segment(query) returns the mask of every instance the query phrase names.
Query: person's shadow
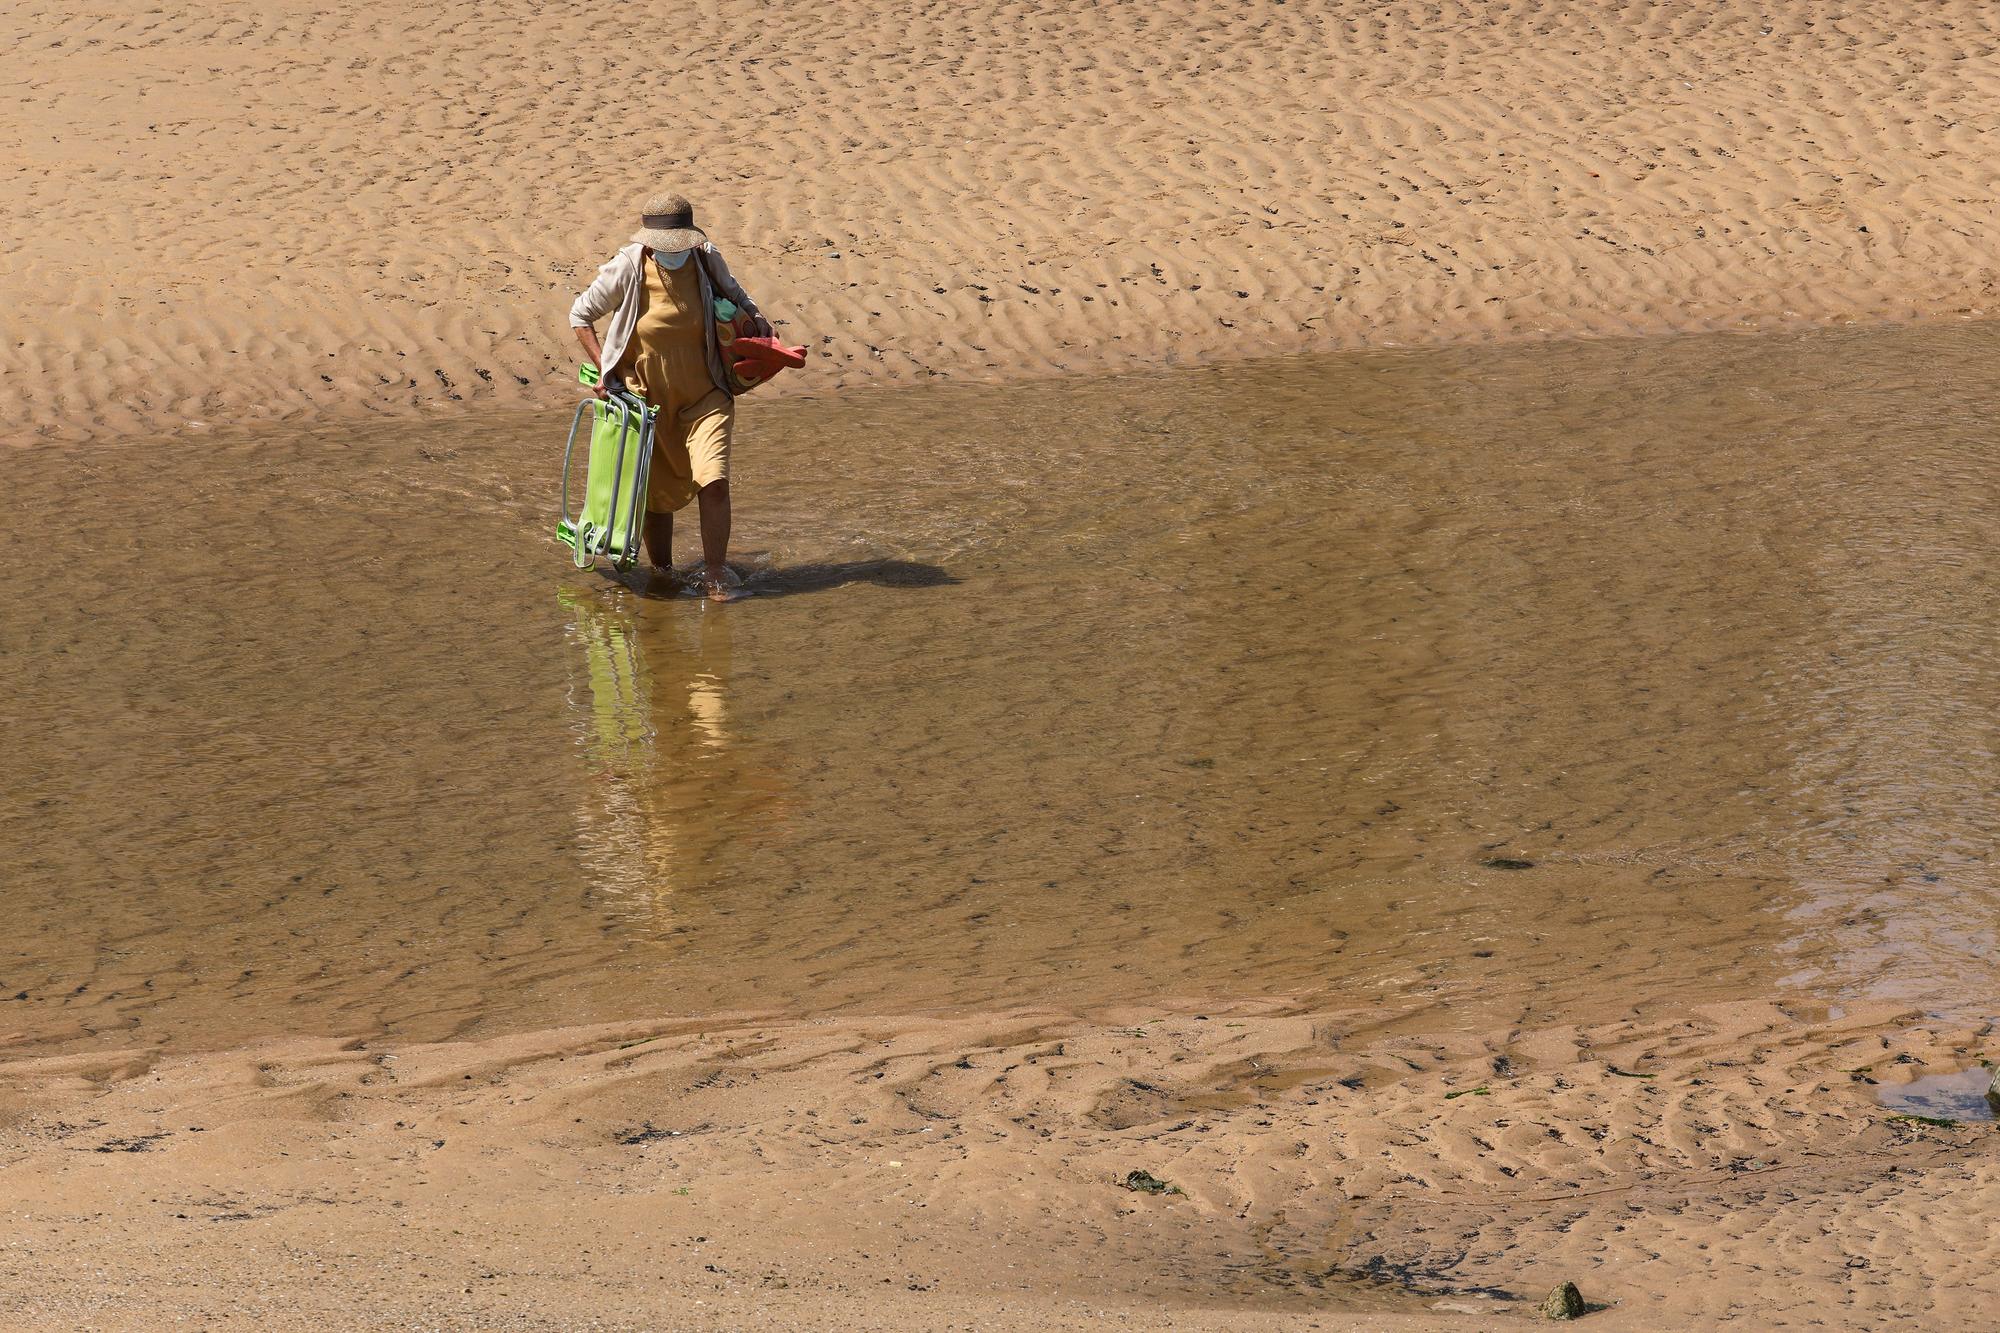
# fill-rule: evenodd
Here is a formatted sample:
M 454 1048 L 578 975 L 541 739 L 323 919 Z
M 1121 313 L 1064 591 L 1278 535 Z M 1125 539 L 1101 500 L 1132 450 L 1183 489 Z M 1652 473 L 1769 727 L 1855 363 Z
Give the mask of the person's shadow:
M 759 598 L 823 592 L 850 584 L 864 583 L 893 588 L 930 588 L 954 585 L 961 581 L 940 566 L 918 561 L 890 558 L 849 561 L 813 562 L 783 567 L 762 565 L 753 558 L 743 563 L 732 560 L 742 576 L 742 591 Z M 652 577 L 642 571 L 620 576 L 606 571 L 608 575 L 643 598 L 669 598 L 681 595 L 673 590 L 655 589 Z
M 938 565 L 909 560 L 884 558 L 871 560 L 809 563 L 781 568 L 756 568 L 745 574 L 744 589 L 758 596 L 780 596 L 821 592 L 849 584 L 863 583 L 892 588 L 931 588 L 957 584 L 960 580 Z

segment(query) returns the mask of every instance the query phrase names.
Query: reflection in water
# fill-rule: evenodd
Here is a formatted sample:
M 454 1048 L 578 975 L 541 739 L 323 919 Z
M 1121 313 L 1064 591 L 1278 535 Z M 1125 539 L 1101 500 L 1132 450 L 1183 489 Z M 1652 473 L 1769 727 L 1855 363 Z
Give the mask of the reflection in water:
M 566 587 L 557 595 L 570 616 L 567 632 L 582 652 L 582 668 L 571 688 L 570 705 L 580 719 L 576 730 L 586 760 L 578 791 L 579 844 L 584 865 L 597 886 L 637 897 L 652 879 L 646 859 L 632 855 L 632 849 L 650 846 L 636 794 L 651 785 L 653 749 L 652 689 L 629 617 L 605 613 L 586 592 Z
M 560 588 L 558 598 L 569 618 L 565 631 L 581 652 L 569 696 L 585 766 L 577 812 L 582 860 L 596 888 L 626 897 L 625 911 L 638 911 L 657 931 L 674 928 L 675 895 L 701 884 L 730 840 L 765 837 L 782 818 L 787 788 L 783 778 L 736 743 L 730 726 L 731 612 L 690 601 L 647 602 L 618 587 L 596 586 Z

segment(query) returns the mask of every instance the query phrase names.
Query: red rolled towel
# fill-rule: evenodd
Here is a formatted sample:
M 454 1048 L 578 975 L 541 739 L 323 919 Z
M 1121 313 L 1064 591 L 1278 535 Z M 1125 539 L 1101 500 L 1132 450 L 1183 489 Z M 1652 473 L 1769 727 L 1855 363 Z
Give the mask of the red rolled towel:
M 806 347 L 786 347 L 774 337 L 750 336 L 736 338 L 727 344 L 730 355 L 736 359 L 739 366 L 746 361 L 768 366 L 771 370 L 802 367 L 806 361 Z

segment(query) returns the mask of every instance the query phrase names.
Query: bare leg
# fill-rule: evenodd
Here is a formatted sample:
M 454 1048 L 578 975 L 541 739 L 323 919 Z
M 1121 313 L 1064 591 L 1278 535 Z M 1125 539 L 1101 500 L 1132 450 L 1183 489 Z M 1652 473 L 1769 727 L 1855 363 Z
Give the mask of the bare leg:
M 727 478 L 702 486 L 698 494 L 699 516 L 704 558 L 704 581 L 709 597 L 714 600 L 729 600 L 729 589 L 726 559 L 731 523 L 731 511 Z
M 654 513 L 649 511 L 644 524 L 644 546 L 650 561 L 659 575 L 673 579 L 672 545 L 673 519 L 672 511 Z

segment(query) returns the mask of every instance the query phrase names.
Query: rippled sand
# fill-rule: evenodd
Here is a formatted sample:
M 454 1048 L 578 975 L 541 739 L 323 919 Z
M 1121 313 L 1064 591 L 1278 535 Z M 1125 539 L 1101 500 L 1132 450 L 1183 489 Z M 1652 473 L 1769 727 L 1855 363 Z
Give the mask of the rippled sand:
M 471 1155 L 437 1180 L 488 1239 L 521 1189 L 549 1210 L 522 1235 L 635 1188 L 657 1205 L 610 1247 L 665 1245 L 673 1190 L 696 1178 L 752 1265 L 796 1242 L 795 1186 L 856 1209 L 888 1155 L 930 1173 L 879 1225 L 921 1322 L 987 1293 L 981 1225 L 1092 1247 L 1057 1287 L 1148 1307 L 1147 1264 L 1178 1302 L 1246 1309 L 1397 1308 L 1540 1293 L 1528 1254 L 1560 1254 L 1637 1319 L 1707 1318 L 1780 1279 L 1813 1309 L 1873 1319 L 1918 1284 L 1970 1302 L 1979 1283 L 1911 1239 L 1869 1251 L 1881 1292 L 1853 1287 L 1843 1228 L 1917 1226 L 1953 1190 L 1992 1187 L 1965 1139 L 1885 1121 L 1865 1082 L 1970 1067 L 1992 1009 L 1995 785 L 1994 327 L 1372 355 L 1003 390 L 966 388 L 750 405 L 736 484 L 749 599 L 721 608 L 572 570 L 550 538 L 557 419 L 533 415 L 140 448 L 112 444 L 6 455 L 5 706 L 8 724 L 0 953 L 0 1141 L 31 1219 L 93 1197 L 100 1214 L 203 1220 L 309 1194 L 335 1141 L 357 1182 L 276 1223 L 293 1244 L 392 1245 L 380 1201 L 408 1187 L 407 1125 Z M 1818 1231 L 1772 1241 L 1775 1196 L 1715 1184 L 1778 1163 L 1799 1219 L 1812 1161 L 1839 1163 Z M 1179 1171 L 1188 1192 L 1150 1240 L 1103 1182 L 1127 1163 Z M 1573 1189 L 1681 1191 L 1625 1252 Z M 617 1135 L 700 1125 L 717 1136 L 667 1168 Z M 489 1252 L 524 1300 L 579 1299 L 565 1281 Z M 194 1229 L 201 1267 L 242 1260 L 240 1234 Z M 820 1295 L 874 1269 L 815 1249 Z M 162 1131 L 143 1160 L 71 1152 Z M 44 1290 L 27 1262 L 0 1269 L 0 1291 Z M 43 1254 L 110 1242 L 78 1221 Z M 424 1203 L 427 1244 L 460 1225 Z
M 547 0 L 276 0 L 272 3 L 15 0 L 0 9 L 0 86 L 7 90 L 0 206 L 11 241 L 0 263 L 0 435 L 76 439 L 112 431 L 183 433 L 237 417 L 303 419 L 560 403 L 576 356 L 563 317 L 574 294 L 631 231 L 638 200 L 663 188 L 687 192 L 749 288 L 817 358 L 792 387 L 1013 378 L 1346 347 L 2000 313 L 2000 276 L 1987 238 L 1997 204 L 2000 13 L 1982 0 L 1876 0 L 1866 5 L 1608 0 L 1181 0 L 1168 4 L 703 1 L 638 23 Z

